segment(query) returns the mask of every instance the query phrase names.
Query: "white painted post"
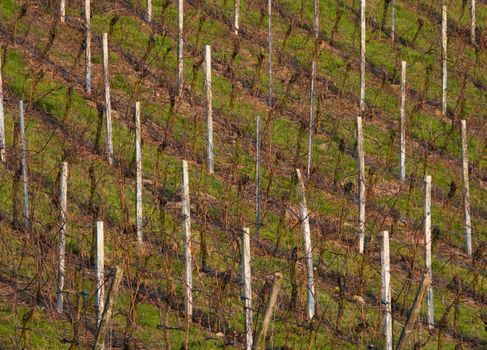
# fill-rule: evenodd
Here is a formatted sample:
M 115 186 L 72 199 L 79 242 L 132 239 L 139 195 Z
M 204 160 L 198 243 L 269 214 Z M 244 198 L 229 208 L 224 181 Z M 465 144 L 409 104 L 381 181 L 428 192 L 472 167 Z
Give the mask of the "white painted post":
M 207 126 L 207 165 L 209 174 L 214 174 L 214 159 L 213 136 L 213 130 L 212 107 L 212 83 L 211 50 L 211 46 L 206 44 L 205 51 L 205 77 L 206 99 Z
M 178 0 L 178 95 L 181 96 L 183 89 L 183 48 L 184 44 L 183 33 L 183 23 L 184 15 L 183 0 Z
M 99 326 L 102 319 L 103 312 L 104 308 L 104 226 L 103 221 L 96 221 L 96 252 L 95 267 L 96 289 L 96 298 L 97 320 L 97 326 Z
M 365 19 L 366 11 L 366 0 L 361 0 L 360 15 L 360 111 L 363 113 L 365 110 L 365 66 L 366 34 L 366 17 Z
M 65 9 L 66 3 L 65 5 L 65 0 L 60 0 L 60 22 L 63 23 L 65 22 Z
M 238 0 L 234 0 L 234 31 L 235 35 L 238 35 L 239 33 L 239 13 L 240 1 Z
M 105 111 L 106 133 L 106 147 L 107 157 L 109 165 L 113 165 L 113 153 L 112 134 L 111 111 L 110 85 L 109 76 L 109 64 L 108 41 L 108 34 L 103 32 L 102 37 L 102 45 L 103 67 L 104 90 L 105 94 Z
M 67 211 L 67 187 L 68 169 L 67 162 L 61 162 L 60 189 L 60 195 L 59 199 L 60 209 L 60 223 L 58 245 L 58 267 L 57 290 L 57 294 L 56 309 L 58 313 L 63 313 L 63 305 L 64 297 L 63 292 L 64 288 L 65 266 L 65 247 L 66 231 L 67 219 L 66 215 Z
M 395 39 L 395 12 L 396 0 L 392 0 L 391 9 L 391 34 L 390 32 L 392 42 L 394 43 Z
M 474 46 L 476 43 L 476 0 L 471 0 L 471 13 L 470 11 L 471 19 L 471 25 L 470 30 L 471 42 Z
M 392 331 L 392 316 L 391 312 L 392 310 L 391 299 L 390 276 L 390 262 L 389 239 L 389 231 L 382 231 L 383 241 L 381 255 L 381 267 L 382 265 L 381 274 L 382 281 L 381 286 L 381 300 L 383 315 L 384 349 L 387 350 L 393 350 Z
M 147 8 L 146 19 L 148 23 L 151 23 L 152 21 L 152 0 L 147 0 Z
M 300 219 L 302 227 L 302 232 L 304 244 L 305 258 L 307 265 L 307 287 L 308 291 L 307 298 L 307 315 L 309 321 L 315 316 L 315 305 L 316 303 L 315 298 L 314 275 L 314 270 L 312 256 L 312 251 L 311 236 L 309 222 L 309 215 L 306 202 L 304 181 L 301 174 L 300 170 L 296 168 L 296 172 L 298 180 L 298 189 L 300 201 Z
M 260 195 L 261 177 L 260 173 L 261 161 L 260 155 L 261 141 L 261 123 L 260 116 L 257 116 L 256 119 L 256 180 L 255 178 L 256 184 L 256 237 L 259 237 L 260 225 Z
M 472 256 L 471 227 L 470 207 L 469 202 L 469 181 L 468 158 L 466 122 L 467 121 L 463 120 L 461 122 L 461 144 L 462 166 L 462 180 L 464 216 L 465 241 L 467 256 Z
M 2 54 L 0 51 L 0 162 L 5 162 L 6 144 L 5 132 L 4 117 L 3 95 L 3 91 L 2 70 Z
M 242 234 L 242 259 L 241 263 L 242 267 L 242 282 L 243 296 L 242 294 L 243 305 L 245 336 L 245 350 L 251 350 L 253 345 L 252 318 L 252 298 L 251 275 L 251 269 L 250 262 L 251 258 L 250 251 L 250 243 L 249 228 L 244 227 Z
M 432 261 L 431 250 L 431 240 L 432 242 L 431 233 L 431 176 L 426 175 L 424 179 L 425 188 L 424 219 L 425 252 L 425 260 L 426 272 L 432 280 L 432 269 L 431 265 Z M 433 288 L 431 283 L 428 288 L 426 301 L 427 303 L 427 323 L 430 329 L 434 327 L 434 315 L 433 292 Z
M 28 187 L 27 161 L 26 158 L 26 137 L 25 130 L 24 113 L 23 102 L 21 99 L 19 102 L 20 132 L 21 138 L 21 169 L 22 175 L 23 197 L 23 220 L 25 229 L 30 230 L 31 225 L 30 220 L 29 202 Z
M 85 0 L 85 58 L 85 91 L 89 94 L 91 94 L 91 19 L 90 0 Z
M 400 93 L 401 97 L 400 98 L 400 181 L 404 182 L 406 175 L 406 110 L 405 106 L 406 94 L 406 61 L 401 61 L 401 70 Z
M 142 165 L 142 159 L 141 136 L 141 117 L 140 102 L 135 102 L 135 150 L 136 172 L 136 228 L 137 240 L 139 244 L 142 244 L 143 238 L 143 216 L 142 212 L 143 210 L 142 206 L 143 188 Z
M 269 89 L 268 103 L 269 107 L 272 107 L 273 101 L 272 71 L 272 16 L 272 0 L 268 0 L 268 44 L 269 68 L 269 72 L 268 91 Z
M 320 25 L 319 15 L 320 17 L 319 0 L 313 0 L 314 18 L 314 23 L 313 21 L 314 27 L 313 25 L 315 39 L 316 41 L 319 37 Z
M 356 133 L 357 141 L 357 153 L 358 175 L 358 184 L 359 206 L 359 218 L 358 222 L 359 236 L 359 251 L 361 255 L 364 251 L 365 231 L 365 209 L 366 201 L 365 194 L 366 196 L 365 183 L 365 166 L 364 157 L 363 140 L 362 117 L 357 117 L 356 120 L 357 135 Z
M 447 113 L 447 5 L 443 5 L 442 8 L 442 116 L 446 117 Z
M 314 129 L 315 117 L 315 92 L 316 70 L 316 61 L 312 61 L 311 87 L 310 88 L 310 122 L 309 126 L 308 147 L 308 155 L 307 172 L 306 174 L 309 179 L 311 173 L 312 159 L 312 149 Z
M 192 237 L 191 230 L 190 207 L 189 182 L 188 175 L 188 168 L 187 161 L 183 159 L 182 164 L 182 204 L 183 234 L 185 250 L 185 281 L 186 303 L 185 307 L 187 319 L 189 322 L 192 320 L 193 308 L 192 285 Z

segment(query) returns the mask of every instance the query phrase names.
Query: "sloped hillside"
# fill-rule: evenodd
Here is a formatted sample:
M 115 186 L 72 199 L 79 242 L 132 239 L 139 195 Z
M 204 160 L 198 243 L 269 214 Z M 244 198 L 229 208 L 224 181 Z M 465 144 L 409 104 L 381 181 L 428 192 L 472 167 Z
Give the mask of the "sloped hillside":
M 435 327 L 428 326 L 426 304 L 413 328 L 407 349 L 487 349 L 487 1 L 476 1 L 477 30 L 475 46 L 470 39 L 470 1 L 448 0 L 448 70 L 447 111 L 442 113 L 442 54 L 441 35 L 442 1 L 395 0 L 395 41 L 391 40 L 391 1 L 368 0 L 366 13 L 365 110 L 360 111 L 360 0 L 319 0 L 319 37 L 315 38 L 313 1 L 272 0 L 272 104 L 269 100 L 268 6 L 266 1 L 241 0 L 238 36 L 234 29 L 234 2 L 225 0 L 184 0 L 184 79 L 182 92 L 178 93 L 178 1 L 152 0 L 152 20 L 148 22 L 146 0 L 100 0 L 91 2 L 91 58 L 92 92 L 85 90 L 85 1 L 67 0 L 65 22 L 60 22 L 59 1 L 0 0 L 0 33 L 6 148 L 5 161 L 0 166 L 0 349 L 92 349 L 97 333 L 96 238 L 95 221 L 104 221 L 105 298 L 115 265 L 123 269 L 123 278 L 105 340 L 105 349 L 244 349 L 245 341 L 242 278 L 242 228 L 250 228 L 253 331 L 261 328 L 275 272 L 282 274 L 282 284 L 267 334 L 266 349 L 359 349 L 384 348 L 381 272 L 382 230 L 390 234 L 390 282 L 393 340 L 397 345 L 425 271 L 424 175 L 431 175 L 432 279 Z M 193 315 L 189 321 L 186 315 L 185 260 L 182 206 L 182 159 L 188 161 L 192 241 Z M 296 169 L 304 176 L 313 259 L 316 312 L 311 321 L 307 314 L 307 256 L 304 245 Z M 62 313 L 56 312 L 56 300 L 60 222 L 60 163 L 68 163 L 65 264 Z M 358 211 L 358 177 L 356 119 L 363 117 L 366 213 L 364 254 L 359 254 Z M 460 121 L 466 120 L 472 230 L 472 255 L 466 254 Z M 207 99 L 204 64 L 205 45 L 211 45 L 213 110 L 214 175 L 207 171 Z M 113 149 L 113 165 L 108 162 L 105 151 L 107 141 L 103 77 L 102 33 L 108 33 Z M 136 200 L 136 167 L 134 105 L 139 100 L 141 108 L 142 204 L 142 243 L 137 243 Z M 401 61 L 406 61 L 406 180 L 399 179 Z M 24 102 L 30 225 L 25 226 L 19 99 Z M 317 67 L 311 170 L 307 175 L 312 60 Z M 261 116 L 260 151 L 260 226 L 256 233 L 256 116 Z

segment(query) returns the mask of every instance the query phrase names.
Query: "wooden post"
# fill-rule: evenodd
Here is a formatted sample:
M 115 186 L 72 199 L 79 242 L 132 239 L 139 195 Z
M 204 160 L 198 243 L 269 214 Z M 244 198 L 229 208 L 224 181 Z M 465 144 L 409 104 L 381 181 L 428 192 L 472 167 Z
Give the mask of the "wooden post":
M 107 332 L 112 315 L 114 306 L 118 295 L 118 291 L 120 286 L 123 274 L 123 270 L 117 266 L 114 271 L 113 277 L 110 285 L 107 297 L 107 305 L 103 312 L 102 318 L 98 325 L 95 343 L 94 348 L 96 350 L 104 350 L 104 341 L 106 333 Z
M 268 104 L 272 109 L 273 102 L 273 98 L 272 69 L 272 14 L 272 0 L 268 0 L 268 42 L 269 70 L 269 76 L 268 87 L 269 93 L 268 100 Z
M 395 350 L 402 350 L 406 349 L 410 334 L 412 331 L 415 323 L 420 313 L 423 302 L 428 288 L 431 283 L 431 279 L 428 274 L 424 274 L 421 283 L 420 287 L 416 296 L 408 318 L 401 334 L 399 342 Z
M 238 0 L 234 0 L 234 31 L 235 35 L 238 35 L 239 33 L 239 7 L 240 1 Z
M 304 244 L 305 257 L 307 268 L 307 287 L 308 291 L 307 298 L 307 315 L 309 321 L 314 317 L 315 311 L 315 303 L 314 270 L 312 256 L 312 251 L 311 236 L 309 222 L 309 215 L 306 202 L 304 181 L 301 174 L 300 170 L 296 168 L 296 172 L 298 180 L 298 189 L 300 201 L 300 219 L 302 227 L 302 232 Z
M 312 61 L 312 65 L 310 95 L 310 121 L 309 128 L 308 151 L 307 176 L 309 178 L 311 173 L 312 159 L 312 154 L 313 136 L 314 132 L 315 114 L 315 97 L 316 65 L 316 61 Z
M 475 11 L 476 5 L 476 0 L 471 0 L 471 7 L 470 9 L 471 21 L 470 32 L 471 42 L 474 46 L 476 43 L 476 9 Z
M 91 94 L 91 19 L 90 0 L 85 0 L 85 12 L 84 10 L 85 18 L 85 91 L 89 94 Z
M 256 237 L 259 237 L 260 225 L 260 210 L 261 180 L 261 176 L 260 172 L 261 162 L 260 150 L 261 146 L 261 123 L 260 116 L 257 116 L 256 119 L 256 180 L 255 178 L 256 184 Z
M 244 320 L 245 336 L 245 350 L 251 350 L 253 345 L 252 320 L 252 298 L 251 275 L 251 270 L 250 261 L 251 257 L 250 252 L 250 243 L 249 228 L 244 227 L 242 233 L 242 239 L 241 243 L 242 247 L 242 259 L 241 263 L 242 269 L 242 287 L 243 295 L 242 293 L 243 307 Z
M 142 205 L 143 189 L 142 164 L 141 132 L 141 119 L 140 102 L 135 102 L 135 150 L 136 172 L 136 234 L 138 243 L 142 245 L 143 237 L 143 215 L 142 213 L 143 209 Z
M 357 153 L 358 175 L 358 191 L 359 201 L 358 212 L 359 216 L 358 220 L 359 242 L 359 251 L 362 255 L 364 251 L 365 231 L 365 209 L 366 201 L 365 194 L 366 196 L 365 183 L 365 168 L 364 157 L 363 140 L 362 117 L 357 117 L 356 120 L 357 135 L 356 133 L 357 141 Z
M 99 327 L 101 320 L 104 307 L 104 226 L 102 221 L 97 221 L 95 229 L 96 237 L 96 250 L 95 267 L 96 289 L 96 298 L 97 320 L 97 324 Z
M 190 207 L 189 182 L 188 175 L 188 168 L 187 161 L 183 159 L 182 164 L 182 201 L 181 205 L 182 209 L 183 229 L 183 234 L 185 250 L 185 291 L 186 295 L 185 306 L 186 314 L 188 322 L 192 321 L 193 308 L 192 285 L 192 237 L 191 230 Z
M 183 21 L 184 15 L 183 0 L 178 0 L 178 96 L 181 96 L 183 89 L 183 48 L 184 44 L 183 33 Z
M 22 175 L 23 197 L 23 217 L 24 229 L 30 230 L 31 226 L 30 219 L 29 203 L 28 184 L 27 164 L 26 155 L 26 137 L 25 130 L 24 113 L 23 102 L 21 99 L 19 102 L 20 134 L 21 136 L 21 171 Z
M 365 10 L 366 12 L 366 0 L 361 0 L 360 15 L 360 110 L 362 114 L 365 110 L 365 63 L 366 27 Z
M 406 94 L 406 61 L 402 61 L 401 64 L 400 96 L 401 94 L 400 101 L 400 181 L 404 183 L 406 176 L 406 110 L 405 106 Z
M 212 86 L 211 49 L 211 45 L 206 45 L 205 50 L 205 77 L 206 99 L 207 126 L 207 166 L 209 174 L 214 174 L 214 159 L 213 136 L 213 130 L 212 107 Z
M 64 288 L 65 266 L 65 247 L 66 231 L 67 219 L 66 215 L 67 211 L 67 185 L 68 171 L 67 162 L 61 162 L 60 189 L 59 199 L 60 211 L 60 223 L 58 243 L 58 267 L 57 290 L 57 294 L 56 309 L 58 313 L 63 313 L 63 305 L 64 297 L 63 292 Z
M 446 117 L 447 111 L 447 5 L 443 5 L 442 8 L 442 116 Z
M 65 5 L 65 0 L 60 0 L 60 22 L 63 23 L 65 22 L 65 9 L 66 3 Z
M 390 34 L 392 42 L 393 44 L 395 41 L 395 12 L 396 0 L 392 0 L 391 9 L 391 32 Z
M 384 350 L 393 350 L 392 331 L 392 316 L 391 312 L 392 310 L 391 299 L 390 276 L 390 263 L 389 240 L 389 231 L 382 231 L 383 241 L 381 255 L 381 267 L 382 265 L 381 276 L 382 280 L 381 287 L 381 300 L 383 315 L 383 321 L 384 343 L 385 343 Z
M 108 34 L 103 32 L 102 37 L 102 45 L 103 67 L 104 90 L 105 94 L 105 109 L 106 135 L 106 149 L 107 157 L 109 165 L 113 165 L 113 154 L 112 135 L 111 112 L 110 84 L 109 77 L 109 64 L 108 41 Z
M 431 264 L 432 260 L 431 253 L 431 240 L 432 242 L 431 233 L 431 176 L 426 175 L 424 179 L 425 189 L 424 217 L 424 225 L 425 247 L 425 260 L 426 272 L 429 276 L 430 279 L 432 279 L 432 269 Z M 427 292 L 427 323 L 430 329 L 434 327 L 434 314 L 433 293 L 433 289 L 431 283 Z
M 461 144 L 462 166 L 462 186 L 464 217 L 465 241 L 467 255 L 472 256 L 471 228 L 470 206 L 469 203 L 469 181 L 468 158 L 466 122 L 467 121 L 463 120 L 461 122 Z
M 313 24 L 314 34 L 315 40 L 318 40 L 319 36 L 320 28 L 320 22 L 319 18 L 320 14 L 319 4 L 319 0 L 313 0 L 314 18 Z
M 272 287 L 267 304 L 262 325 L 256 336 L 255 346 L 254 350 L 265 350 L 266 337 L 268 329 L 276 303 L 278 295 L 280 290 L 282 279 L 282 275 L 278 272 L 274 274 Z
M 6 145 L 5 130 L 4 118 L 3 91 L 2 70 L 3 63 L 2 60 L 2 52 L 0 52 L 0 162 L 5 162 Z
M 151 23 L 152 21 L 152 0 L 147 0 L 147 8 L 146 19 L 148 23 Z

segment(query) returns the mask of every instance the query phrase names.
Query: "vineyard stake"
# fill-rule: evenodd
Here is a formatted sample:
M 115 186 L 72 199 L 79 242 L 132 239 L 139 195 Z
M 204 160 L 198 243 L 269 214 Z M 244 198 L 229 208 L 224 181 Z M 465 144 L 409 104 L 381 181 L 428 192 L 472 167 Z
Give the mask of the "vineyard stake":
M 183 159 L 182 164 L 182 203 L 183 235 L 185 250 L 185 292 L 186 306 L 185 304 L 186 316 L 189 323 L 192 319 L 193 311 L 192 280 L 192 238 L 191 229 L 190 206 L 189 184 L 188 173 L 188 168 L 187 161 Z
M 63 310 L 64 294 L 63 296 L 65 273 L 65 249 L 66 231 L 67 219 L 66 215 L 67 211 L 67 189 L 68 167 L 67 162 L 61 162 L 60 187 L 59 201 L 60 209 L 60 223 L 58 243 L 58 267 L 57 290 L 56 311 L 62 314 Z
M 466 250 L 468 256 L 472 256 L 471 227 L 470 207 L 469 200 L 470 195 L 469 186 L 468 154 L 467 144 L 467 140 L 466 121 L 462 119 L 461 124 L 461 145 L 462 167 L 462 186 L 464 217 L 465 242 Z
M 112 134 L 111 111 L 110 85 L 109 78 L 109 65 L 108 42 L 108 34 L 103 32 L 102 37 L 102 46 L 103 66 L 103 70 L 105 105 L 105 110 L 106 132 L 106 147 L 107 157 L 109 165 L 113 165 L 113 153 Z
M 136 172 L 136 234 L 138 243 L 142 245 L 143 237 L 143 206 L 142 202 L 143 194 L 143 187 L 142 164 L 142 159 L 141 136 L 141 117 L 140 102 L 135 102 L 135 150 Z
M 245 332 L 245 346 L 246 350 L 251 350 L 253 345 L 252 320 L 252 298 L 251 275 L 251 267 L 250 262 L 251 258 L 250 251 L 250 242 L 249 229 L 245 227 L 242 231 L 242 263 L 242 286 L 243 292 L 242 296 L 243 304 L 244 324 Z
M 296 168 L 296 172 L 298 180 L 298 188 L 300 203 L 300 219 L 302 227 L 303 242 L 304 242 L 305 259 L 307 267 L 307 317 L 309 321 L 314 317 L 315 311 L 315 306 L 316 302 L 315 299 L 314 274 L 314 270 L 312 256 L 312 248 L 309 221 L 309 215 L 306 202 L 304 181 L 301 174 L 300 170 Z
M 206 45 L 205 50 L 205 78 L 206 100 L 207 127 L 207 152 L 208 164 L 207 162 L 208 172 L 210 175 L 214 174 L 214 158 L 213 135 L 213 129 L 212 106 L 212 86 L 211 49 L 211 45 Z
M 358 212 L 359 216 L 358 220 L 359 238 L 359 251 L 362 255 L 364 251 L 365 233 L 365 217 L 366 201 L 365 194 L 366 196 L 365 183 L 365 166 L 364 157 L 363 140 L 362 117 L 357 117 L 356 120 L 357 153 L 358 175 L 358 182 L 359 208 Z

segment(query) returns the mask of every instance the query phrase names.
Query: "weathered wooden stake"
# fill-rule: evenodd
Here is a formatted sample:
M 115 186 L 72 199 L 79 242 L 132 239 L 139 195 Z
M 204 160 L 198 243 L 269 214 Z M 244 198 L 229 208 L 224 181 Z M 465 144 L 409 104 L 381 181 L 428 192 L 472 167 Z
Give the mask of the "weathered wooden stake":
M 307 172 L 306 174 L 309 179 L 311 173 L 312 159 L 312 154 L 313 136 L 314 132 L 315 114 L 315 97 L 316 65 L 316 61 L 312 61 L 312 65 L 310 95 L 310 122 L 309 126 L 308 147 L 308 155 Z
M 272 51 L 272 0 L 268 0 L 268 44 L 269 68 L 269 72 L 268 91 L 269 89 L 268 103 L 269 107 L 272 107 L 273 103 L 273 94 L 272 73 L 272 56 L 273 58 Z
M 241 263 L 242 269 L 242 289 L 243 311 L 244 317 L 245 339 L 245 350 L 251 350 L 253 345 L 252 320 L 252 297 L 251 274 L 251 269 L 250 262 L 251 258 L 250 251 L 250 241 L 249 228 L 244 227 L 242 231 L 242 239 L 241 243 L 242 247 L 242 259 Z
M 2 52 L 0 52 L 0 161 L 5 163 L 6 145 L 5 132 L 4 115 L 3 94 L 3 90 L 2 69 Z
M 234 0 L 234 32 L 237 36 L 239 33 L 239 13 L 240 1 L 238 0 Z
M 183 27 L 184 15 L 183 0 L 178 0 L 178 95 L 181 96 L 183 89 L 183 48 L 184 44 L 183 33 Z
M 186 297 L 185 304 L 186 314 L 188 322 L 192 321 L 193 309 L 192 284 L 192 238 L 191 229 L 190 206 L 189 184 L 187 160 L 182 160 L 182 201 L 181 205 L 182 209 L 183 229 L 183 235 L 185 250 L 185 289 Z
M 147 8 L 146 19 L 148 23 L 151 23 L 152 21 L 152 0 L 147 0 Z
M 471 7 L 470 9 L 471 21 L 470 32 L 471 42 L 474 46 L 476 43 L 476 0 L 471 0 Z
M 85 91 L 89 94 L 91 94 L 91 19 L 90 0 L 85 0 L 85 12 L 84 10 L 85 18 Z
M 65 266 L 65 247 L 66 231 L 67 219 L 66 215 L 67 211 L 67 187 L 68 169 L 67 162 L 61 162 L 60 189 L 59 199 L 60 211 L 60 223 L 58 243 L 58 267 L 57 290 L 57 294 L 56 309 L 58 313 L 63 313 L 63 305 L 64 297 L 63 292 L 64 288 Z
M 112 315 L 114 306 L 118 295 L 118 291 L 120 286 L 123 274 L 123 270 L 117 266 L 116 266 L 114 271 L 114 275 L 111 282 L 108 293 L 107 298 L 107 305 L 104 309 L 103 314 L 98 326 L 94 349 L 97 350 L 104 350 L 104 341 L 106 333 L 107 332 Z
M 63 23 L 65 22 L 65 7 L 66 5 L 65 0 L 60 0 L 60 22 Z
M 309 222 L 309 215 L 306 202 L 304 181 L 301 174 L 300 170 L 296 168 L 296 172 L 298 180 L 298 189 L 300 201 L 300 219 L 302 227 L 303 242 L 304 242 L 305 259 L 307 264 L 307 287 L 308 291 L 307 298 L 307 316 L 310 321 L 313 318 L 315 313 L 315 303 L 314 270 L 312 256 L 312 251 L 311 236 Z
M 391 32 L 390 34 L 392 42 L 394 43 L 395 39 L 395 14 L 396 0 L 392 0 L 391 9 Z
M 210 45 L 206 45 L 205 50 L 205 77 L 206 99 L 207 126 L 207 166 L 209 174 L 214 174 L 214 159 L 213 136 L 213 129 L 212 106 L 212 86 L 211 47 Z
M 106 149 L 107 157 L 109 165 L 113 165 L 113 153 L 112 134 L 111 111 L 110 83 L 109 78 L 109 64 L 108 41 L 108 34 L 103 32 L 102 37 L 102 45 L 103 67 L 103 72 L 105 99 L 105 108 L 106 136 Z
M 462 166 L 462 185 L 464 217 L 465 241 L 466 251 L 468 256 L 472 255 L 471 228 L 470 206 L 469 201 L 469 181 L 468 158 L 467 140 L 466 121 L 462 119 L 461 124 L 461 144 Z
M 260 172 L 261 162 L 260 150 L 261 146 L 261 123 L 260 116 L 257 116 L 256 119 L 256 180 L 255 178 L 256 184 L 256 237 L 259 237 L 260 225 L 260 210 L 261 180 L 261 176 Z
M 402 61 L 401 64 L 400 96 L 401 94 L 400 101 L 400 181 L 404 182 L 406 177 L 406 110 L 405 106 L 406 94 L 406 61 Z
M 420 287 L 417 293 L 408 318 L 401 334 L 399 342 L 395 350 L 405 350 L 411 333 L 418 317 L 420 313 L 423 302 L 429 286 L 431 283 L 431 278 L 428 274 L 424 274 L 421 283 Z
M 277 272 L 274 275 L 272 287 L 271 292 L 268 299 L 263 321 L 262 326 L 259 330 L 256 336 L 255 346 L 254 349 L 257 350 L 265 350 L 266 337 L 268 329 L 272 316 L 276 303 L 277 299 L 281 286 L 282 278 L 282 274 Z
M 135 102 L 135 150 L 136 172 L 136 234 L 138 243 L 141 244 L 143 240 L 143 206 L 142 202 L 143 194 L 143 187 L 142 164 L 142 159 L 141 136 L 141 119 L 140 102 Z
M 364 251 L 365 233 L 365 211 L 366 201 L 365 194 L 366 196 L 365 183 L 365 164 L 364 159 L 363 136 L 362 121 L 362 117 L 357 117 L 356 120 L 357 153 L 358 175 L 358 189 L 359 201 L 358 212 L 359 216 L 358 220 L 359 242 L 359 251 L 362 255 Z
M 366 46 L 365 48 L 366 42 L 366 0 L 361 0 L 360 15 L 360 111 L 363 113 L 365 110 L 365 54 Z
M 23 221 L 25 230 L 30 230 L 31 226 L 30 217 L 29 205 L 28 182 L 27 164 L 26 155 L 26 136 L 25 132 L 24 111 L 23 102 L 21 99 L 19 102 L 20 132 L 21 138 L 21 171 L 22 175 L 23 197 Z
M 318 40 L 319 36 L 320 28 L 320 20 L 319 16 L 320 16 L 319 0 L 313 0 L 314 18 L 313 24 L 314 34 L 315 40 Z
M 102 314 L 104 309 L 104 225 L 102 221 L 97 221 L 95 229 L 96 237 L 96 250 L 95 267 L 96 289 L 96 298 L 97 320 L 97 325 L 99 326 L 102 318 Z
M 390 263 L 389 240 L 389 231 L 382 231 L 383 241 L 381 255 L 381 267 L 382 265 L 381 274 L 382 279 L 381 288 L 381 299 L 383 315 L 383 321 L 384 343 L 385 343 L 384 350 L 392 350 L 393 346 L 392 337 L 392 316 L 391 312 L 392 310 L 391 299 L 390 276 Z
M 426 175 L 424 179 L 425 190 L 424 217 L 424 226 L 425 248 L 425 260 L 426 272 L 432 280 L 432 269 L 431 265 L 432 261 L 431 252 L 431 188 L 431 176 Z M 434 328 L 434 314 L 433 293 L 433 289 L 430 283 L 427 294 L 427 323 L 430 328 Z
M 442 9 L 442 116 L 446 116 L 447 112 L 447 6 L 443 4 Z

